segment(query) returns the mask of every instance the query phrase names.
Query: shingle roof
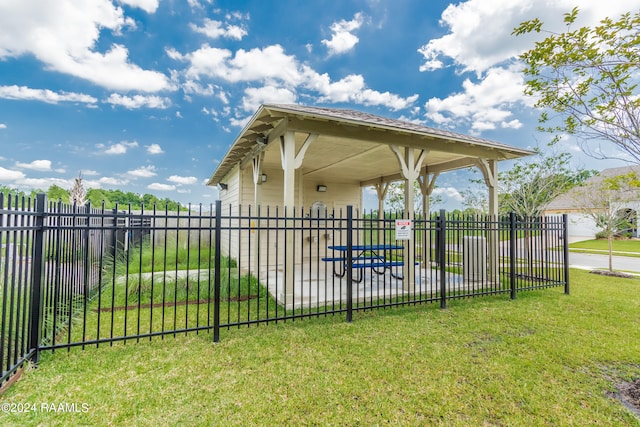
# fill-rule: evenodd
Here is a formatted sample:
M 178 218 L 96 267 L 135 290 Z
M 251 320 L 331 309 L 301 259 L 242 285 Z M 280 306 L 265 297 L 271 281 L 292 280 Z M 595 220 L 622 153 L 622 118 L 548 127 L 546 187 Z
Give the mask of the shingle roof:
M 266 104 L 261 106 L 251 118 L 229 149 L 209 180 L 209 185 L 214 185 L 220 182 L 233 168 L 239 162 L 251 155 L 252 151 L 256 149 L 256 141 L 259 136 L 268 134 L 284 117 L 297 117 L 305 120 L 350 125 L 380 132 L 390 131 L 398 135 L 427 137 L 427 139 L 462 143 L 468 146 L 473 146 L 485 149 L 495 150 L 494 153 L 501 153 L 500 158 L 517 158 L 533 154 L 533 151 L 520 148 L 477 137 L 429 127 L 414 123 L 380 116 L 364 112 L 347 109 L 308 106 L 293 104 Z
M 594 207 L 581 205 L 576 196 L 576 190 L 573 189 L 558 197 L 549 204 L 545 210 L 548 211 L 576 210 L 576 209 Z M 596 184 L 607 178 L 614 177 L 634 172 L 640 175 L 640 165 L 635 166 L 626 166 L 614 168 L 604 169 L 597 175 L 592 177 L 585 181 L 585 184 Z M 640 190 L 638 190 L 638 195 L 640 200 Z
M 426 126 L 411 122 L 389 118 L 355 110 L 346 109 L 308 106 L 293 104 L 271 104 L 263 106 L 266 109 L 275 109 L 305 114 L 306 115 L 327 118 L 328 117 L 350 122 L 381 127 L 430 135 L 436 135 L 448 139 L 469 142 L 503 148 L 521 150 L 515 147 L 490 140 Z M 534 154 L 528 150 L 522 150 L 530 154 Z

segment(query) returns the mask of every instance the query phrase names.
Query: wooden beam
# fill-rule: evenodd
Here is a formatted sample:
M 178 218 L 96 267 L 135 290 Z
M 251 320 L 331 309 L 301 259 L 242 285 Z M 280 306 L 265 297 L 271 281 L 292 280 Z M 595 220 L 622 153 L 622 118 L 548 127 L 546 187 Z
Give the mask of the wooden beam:
M 464 169 L 464 168 L 476 166 L 477 158 L 471 157 L 465 157 L 445 162 L 438 164 L 433 164 L 428 166 L 430 173 L 441 173 L 450 171 L 455 170 Z
M 305 140 L 302 146 L 296 155 L 295 160 L 295 169 L 299 169 L 301 165 L 307 150 L 312 143 L 315 142 L 318 137 L 318 134 L 310 134 Z
M 288 126 L 288 118 L 285 117 L 269 132 L 268 137 L 268 143 L 270 143 L 275 140 L 279 139 L 287 130 Z
M 489 161 L 486 159 L 475 159 L 474 164 L 479 168 L 483 175 L 487 187 L 492 188 L 496 187 L 497 179 L 497 168 L 494 161 Z
M 346 157 L 330 165 L 329 165 L 311 170 L 305 173 L 305 176 L 307 176 L 340 166 L 341 164 L 349 161 L 356 160 L 359 158 L 386 147 L 387 146 L 377 146 L 366 150 L 348 157 Z
M 385 129 L 375 129 L 367 130 L 353 124 L 349 126 L 340 123 L 330 122 L 319 122 L 315 120 L 303 120 L 292 116 L 289 120 L 289 130 L 310 133 L 316 133 L 324 135 L 377 143 L 381 144 L 402 146 L 441 152 L 456 154 L 463 152 L 468 156 L 503 160 L 504 159 L 517 158 L 530 153 L 527 151 L 509 147 L 503 147 L 496 145 L 484 145 L 453 139 L 449 139 L 443 136 L 439 138 L 438 135 L 425 135 L 409 132 L 391 132 Z

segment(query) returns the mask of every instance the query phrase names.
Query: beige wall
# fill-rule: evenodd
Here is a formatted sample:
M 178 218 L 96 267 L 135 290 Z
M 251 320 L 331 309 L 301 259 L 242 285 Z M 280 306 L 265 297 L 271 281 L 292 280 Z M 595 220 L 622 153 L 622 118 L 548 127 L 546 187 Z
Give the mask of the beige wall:
M 241 231 L 223 232 L 221 236 L 223 240 L 224 254 L 240 260 L 244 265 L 239 266 L 243 270 L 254 270 L 258 257 L 261 271 L 268 265 L 271 269 L 275 266 L 282 267 L 284 263 L 284 232 L 270 229 L 284 226 L 284 222 L 269 221 L 257 218 L 258 211 L 254 205 L 254 189 L 252 165 L 248 162 L 243 169 L 235 168 L 224 181 L 228 185 L 228 189 L 220 193 L 224 213 L 228 213 L 231 204 L 233 214 L 238 214 L 240 205 L 244 216 L 248 215 L 250 205 L 252 215 L 256 218 L 244 220 L 240 225 L 236 219 L 230 225 L 249 228 Z M 306 179 L 299 169 L 296 173 L 295 217 L 299 218 L 308 215 L 314 203 L 323 203 L 327 208 L 329 216 L 335 210 L 337 216 L 346 216 L 346 205 L 353 205 L 355 210 L 362 207 L 362 191 L 358 182 L 347 183 L 313 179 Z M 295 223 L 295 228 L 317 228 L 313 231 L 297 230 L 294 234 L 296 261 L 324 256 L 327 247 L 335 242 L 346 241 L 345 236 L 335 235 L 324 228 L 331 224 L 321 220 L 300 220 Z M 283 170 L 275 168 L 271 169 L 266 168 L 261 172 L 267 175 L 267 181 L 260 185 L 260 216 L 283 217 L 285 212 L 282 207 L 283 193 Z M 317 185 L 326 185 L 327 192 L 317 192 Z

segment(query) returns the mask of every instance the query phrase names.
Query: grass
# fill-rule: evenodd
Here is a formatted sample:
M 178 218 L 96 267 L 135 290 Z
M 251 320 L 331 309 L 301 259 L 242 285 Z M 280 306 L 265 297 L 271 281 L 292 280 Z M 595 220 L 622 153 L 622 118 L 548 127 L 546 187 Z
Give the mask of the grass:
M 609 278 L 572 270 L 572 294 L 566 297 L 559 289 L 519 294 L 515 302 L 499 296 L 449 302 L 447 310 L 431 305 L 356 313 L 353 324 L 339 316 L 222 331 L 222 342 L 214 344 L 209 333 L 80 350 L 45 352 L 38 370 L 30 370 L 1 397 L 2 403 L 87 404 L 88 411 L 76 413 L 55 412 L 0 413 L 0 425 L 380 425 L 601 425 L 640 426 L 640 420 L 606 393 L 613 391 L 611 378 L 640 378 L 640 280 Z
M 168 241 L 163 245 L 151 245 L 149 239 L 145 239 L 141 245 L 132 246 L 129 251 L 118 251 L 115 257 L 109 254 L 105 257 L 103 269 L 105 273 L 103 277 L 103 292 L 101 296 L 102 309 L 113 302 L 115 308 L 134 304 L 155 304 L 167 301 L 176 302 L 207 300 L 213 297 L 213 268 L 215 253 L 213 248 L 194 246 L 188 247 L 184 241 Z M 221 289 L 221 298 L 235 298 L 256 295 L 260 286 L 256 277 L 245 275 L 239 278 L 236 260 L 223 256 L 221 260 L 221 277 L 223 285 Z
M 145 238 L 141 245 L 134 245 L 126 252 L 119 249 L 115 257 L 115 269 L 118 276 L 134 273 L 170 270 L 207 269 L 214 264 L 215 249 L 204 246 L 200 248 L 195 241 L 189 248 L 183 240 L 168 239 L 164 244 L 156 244 L 152 246 L 149 238 Z M 105 261 L 105 271 L 110 271 L 113 267 L 114 259 L 113 255 L 107 254 Z M 230 261 L 225 258 L 226 263 Z
M 608 241 L 605 239 L 599 239 L 595 240 L 589 240 L 577 242 L 569 244 L 570 250 L 574 252 L 591 253 L 608 253 Z M 640 239 L 630 239 L 626 240 L 615 240 L 612 242 L 613 246 L 613 255 L 622 256 L 640 257 Z

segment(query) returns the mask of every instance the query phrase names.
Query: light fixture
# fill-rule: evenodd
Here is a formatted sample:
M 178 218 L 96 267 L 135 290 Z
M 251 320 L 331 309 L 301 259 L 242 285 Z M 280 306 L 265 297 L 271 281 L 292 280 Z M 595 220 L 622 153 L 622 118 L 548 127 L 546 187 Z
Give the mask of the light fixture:
M 224 183 L 219 183 L 218 186 L 219 190 L 227 190 L 228 186 L 228 184 Z
M 325 185 L 318 185 L 316 189 L 318 193 L 319 192 L 326 192 L 327 190 L 327 186 Z
M 268 142 L 268 139 L 263 135 L 258 135 L 256 138 L 256 142 L 257 144 L 262 146 L 266 146 Z
M 267 180 L 267 175 L 265 174 L 261 174 L 260 179 L 261 182 L 266 182 Z

